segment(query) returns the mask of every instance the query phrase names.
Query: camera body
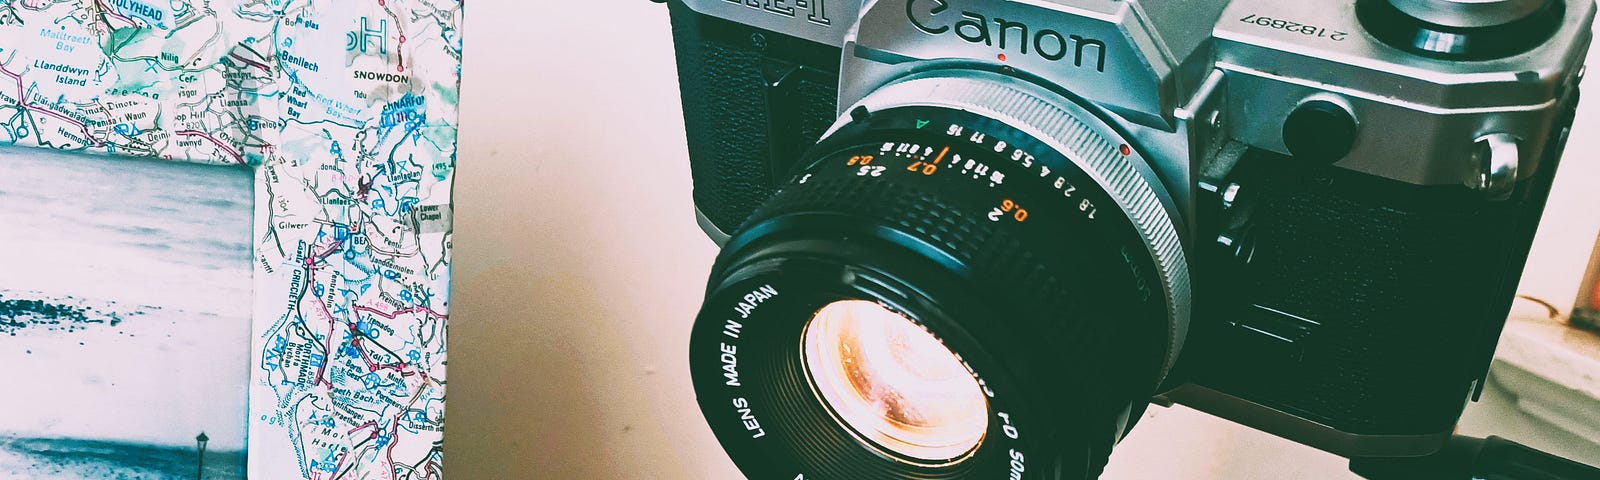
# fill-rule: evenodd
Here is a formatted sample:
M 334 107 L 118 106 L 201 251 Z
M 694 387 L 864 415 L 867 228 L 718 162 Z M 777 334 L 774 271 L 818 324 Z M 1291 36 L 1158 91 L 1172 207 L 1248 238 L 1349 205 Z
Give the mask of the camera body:
M 828 134 L 875 110 L 874 91 L 936 72 L 969 69 L 1054 91 L 1105 124 L 1130 162 L 1133 177 L 1155 186 L 1153 201 L 1178 232 L 1171 251 L 1155 265 L 1182 264 L 1187 272 L 1163 281 L 1179 336 L 1154 402 L 1176 402 L 1347 457 L 1430 454 L 1446 441 L 1467 402 L 1481 389 L 1571 124 L 1595 7 L 1589 0 L 1512 1 L 1477 12 L 1448 1 L 1335 0 L 1309 2 L 1102 0 L 998 1 L 950 0 L 670 0 L 697 210 L 706 233 L 721 243 L 805 166 L 803 155 Z

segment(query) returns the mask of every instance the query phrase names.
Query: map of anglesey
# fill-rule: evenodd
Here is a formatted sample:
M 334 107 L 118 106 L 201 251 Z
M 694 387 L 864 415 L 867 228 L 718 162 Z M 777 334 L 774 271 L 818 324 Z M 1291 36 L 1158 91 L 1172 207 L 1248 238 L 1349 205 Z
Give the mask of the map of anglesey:
M 247 462 L 250 479 L 440 479 L 451 238 L 451 186 L 455 165 L 462 12 L 461 0 L 0 0 L 0 144 L 213 164 L 240 164 L 255 167 L 254 314 Z

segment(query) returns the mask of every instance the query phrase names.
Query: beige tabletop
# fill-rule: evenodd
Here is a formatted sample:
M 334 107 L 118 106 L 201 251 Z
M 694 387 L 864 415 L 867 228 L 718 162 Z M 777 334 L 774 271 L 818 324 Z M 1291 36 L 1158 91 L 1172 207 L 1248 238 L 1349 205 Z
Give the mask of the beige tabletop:
M 456 212 L 446 471 L 454 479 L 650 479 L 695 480 L 740 478 L 698 413 L 686 366 L 688 333 L 716 247 L 695 226 L 672 46 L 665 7 L 645 0 L 538 1 L 482 0 L 468 8 Z M 1352 479 L 1339 458 L 1180 407 L 1155 410 L 1114 454 L 1106 479 Z M 1594 244 L 1594 222 L 1540 237 L 1550 252 L 1545 264 L 1562 261 L 1555 253 L 1566 242 L 1585 252 Z M 1551 211 L 1562 215 L 1594 217 L 1595 188 L 1571 187 L 1559 196 Z M 1600 139 L 1592 133 L 1574 141 L 1567 166 L 1594 180 Z M 1558 265 L 1529 276 L 1543 294 L 1556 298 L 1576 276 Z M 1580 121 L 1595 133 L 1600 101 L 1590 99 Z

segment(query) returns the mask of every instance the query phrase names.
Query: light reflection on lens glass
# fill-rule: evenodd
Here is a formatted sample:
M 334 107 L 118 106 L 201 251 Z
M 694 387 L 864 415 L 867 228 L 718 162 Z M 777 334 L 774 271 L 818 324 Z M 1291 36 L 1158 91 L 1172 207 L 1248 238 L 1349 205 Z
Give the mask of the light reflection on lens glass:
M 978 383 L 958 358 L 937 338 L 907 318 L 869 301 L 850 300 L 832 303 L 819 310 L 807 326 L 803 344 L 806 366 L 820 397 L 854 432 L 879 446 L 918 460 L 941 461 L 956 459 L 972 451 L 982 440 L 988 425 L 987 401 Z

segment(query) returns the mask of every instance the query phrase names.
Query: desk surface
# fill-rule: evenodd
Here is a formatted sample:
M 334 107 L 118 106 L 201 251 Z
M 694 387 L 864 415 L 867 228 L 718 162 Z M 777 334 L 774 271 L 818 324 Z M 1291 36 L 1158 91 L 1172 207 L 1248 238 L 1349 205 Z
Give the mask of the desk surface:
M 449 478 L 645 478 L 667 480 L 740 478 L 702 419 L 687 379 L 687 334 L 716 248 L 695 226 L 676 77 L 665 7 L 642 0 L 598 2 L 544 2 L 531 10 L 525 3 L 491 0 L 467 15 L 468 49 L 463 82 L 451 336 L 451 394 L 446 435 L 446 468 Z M 1155 410 L 1118 448 L 1105 480 L 1165 478 L 1191 480 L 1241 479 L 1350 480 L 1342 459 L 1182 407 Z M 1595 242 L 1597 193 L 1591 185 L 1558 186 L 1547 211 L 1554 216 L 1583 216 L 1587 223 L 1543 229 L 1524 291 L 1570 306 L 1583 265 L 1570 252 L 1588 253 Z M 1600 179 L 1600 135 L 1574 136 L 1562 177 Z M 1580 131 L 1600 132 L 1599 95 L 1582 106 Z M 528 27 L 526 13 L 537 10 L 541 18 L 578 20 Z

